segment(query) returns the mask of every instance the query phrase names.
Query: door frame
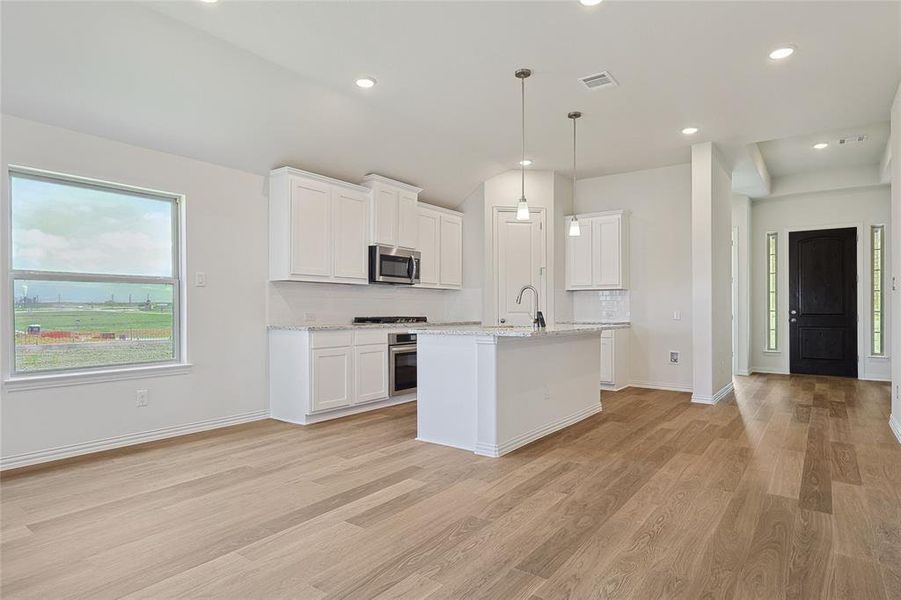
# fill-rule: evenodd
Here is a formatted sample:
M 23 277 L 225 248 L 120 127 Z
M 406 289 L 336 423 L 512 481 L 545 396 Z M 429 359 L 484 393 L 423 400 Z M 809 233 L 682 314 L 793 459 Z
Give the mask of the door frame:
M 490 315 L 483 315 L 483 321 L 490 326 L 498 326 L 499 287 L 498 282 L 499 271 L 498 252 L 498 245 L 496 237 L 497 227 L 501 213 L 515 214 L 517 208 L 502 206 L 492 206 L 491 231 L 489 238 L 491 243 L 490 254 L 490 269 L 491 292 Z M 530 207 L 530 213 L 537 213 L 541 215 L 544 221 L 543 234 L 542 238 L 544 259 L 544 276 L 539 286 L 541 301 L 542 311 L 548 323 L 554 323 L 554 309 L 548 298 L 549 281 L 553 281 L 554 273 L 549 244 L 549 230 L 551 226 L 548 222 L 546 207 Z
M 731 229 L 731 302 L 732 350 L 732 375 L 738 375 L 740 370 L 739 359 L 739 347 L 740 339 L 739 330 L 740 316 L 739 253 L 739 226 L 733 225 Z
M 867 309 L 867 302 L 870 277 L 866 261 L 868 256 L 869 242 L 868 230 L 865 224 L 860 222 L 852 223 L 829 223 L 828 224 L 785 227 L 780 241 L 777 259 L 779 272 L 778 277 L 777 309 L 779 317 L 779 339 L 784 340 L 784 345 L 780 343 L 779 352 L 783 373 L 790 374 L 790 364 L 789 307 L 790 302 L 789 285 L 789 234 L 793 232 L 816 231 L 834 229 L 853 228 L 857 231 L 856 250 L 857 278 L 856 286 L 858 320 L 857 325 L 857 364 L 858 380 L 866 375 L 866 358 L 868 354 L 868 337 L 870 329 L 870 315 Z

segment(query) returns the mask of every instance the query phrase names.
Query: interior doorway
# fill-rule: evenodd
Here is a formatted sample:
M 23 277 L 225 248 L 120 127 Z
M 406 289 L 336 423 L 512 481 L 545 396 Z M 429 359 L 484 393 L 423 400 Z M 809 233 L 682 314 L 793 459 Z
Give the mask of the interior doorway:
M 494 237 L 494 263 L 496 267 L 496 291 L 497 325 L 518 326 L 531 326 L 535 300 L 540 302 L 541 309 L 547 316 L 546 269 L 547 250 L 545 214 L 544 208 L 534 208 L 530 210 L 530 219 L 526 221 L 516 220 L 515 209 L 495 208 L 494 219 L 495 228 Z M 523 285 L 532 285 L 539 291 L 539 298 L 528 292 L 520 305 L 514 301 Z
M 848 228 L 789 232 L 789 323 L 790 373 L 858 377 L 857 228 Z

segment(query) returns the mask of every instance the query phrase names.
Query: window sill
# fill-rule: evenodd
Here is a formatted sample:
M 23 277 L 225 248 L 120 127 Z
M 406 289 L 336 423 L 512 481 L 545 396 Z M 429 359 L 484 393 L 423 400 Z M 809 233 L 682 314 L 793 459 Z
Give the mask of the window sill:
M 122 380 L 181 375 L 189 373 L 193 366 L 189 363 L 179 363 L 103 370 L 99 371 L 87 371 L 41 375 L 21 376 L 8 378 L 2 384 L 6 392 L 11 392 L 86 384 L 95 384 Z

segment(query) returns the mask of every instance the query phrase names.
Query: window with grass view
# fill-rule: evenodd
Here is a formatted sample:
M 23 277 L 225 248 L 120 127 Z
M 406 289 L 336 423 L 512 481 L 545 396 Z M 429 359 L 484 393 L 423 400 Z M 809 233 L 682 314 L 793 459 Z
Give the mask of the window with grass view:
M 872 298 L 871 302 L 872 310 L 871 352 L 875 356 L 881 356 L 885 354 L 884 345 L 883 285 L 884 273 L 883 269 L 884 253 L 884 225 L 876 225 L 871 227 L 871 266 Z
M 777 270 L 777 235 L 774 231 L 766 234 L 767 264 L 767 327 L 766 350 L 771 351 L 777 351 L 777 288 L 776 284 Z
M 179 358 L 178 197 L 152 194 L 108 185 L 14 170 L 10 174 L 11 224 L 11 265 L 10 273 L 14 321 L 14 373 L 23 374 L 177 362 Z

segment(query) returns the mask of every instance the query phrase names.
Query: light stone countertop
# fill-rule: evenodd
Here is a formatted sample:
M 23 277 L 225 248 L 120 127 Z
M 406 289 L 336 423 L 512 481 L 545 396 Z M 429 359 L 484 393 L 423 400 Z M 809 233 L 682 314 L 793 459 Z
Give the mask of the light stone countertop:
M 542 329 L 534 329 L 530 327 L 485 327 L 478 325 L 424 328 L 411 327 L 409 332 L 421 335 L 439 335 L 513 337 L 521 338 L 563 336 L 581 335 L 599 333 L 605 330 L 621 329 L 630 327 L 630 322 L 617 321 L 619 322 L 567 323 L 558 323 L 553 326 Z
M 293 325 L 268 325 L 268 330 L 318 331 L 341 330 L 376 329 L 410 329 L 414 328 L 419 329 L 438 327 L 459 327 L 478 326 L 481 324 L 476 321 L 457 321 L 454 322 L 399 323 L 369 324 L 333 323 L 335 324 L 317 324 L 317 323 Z

